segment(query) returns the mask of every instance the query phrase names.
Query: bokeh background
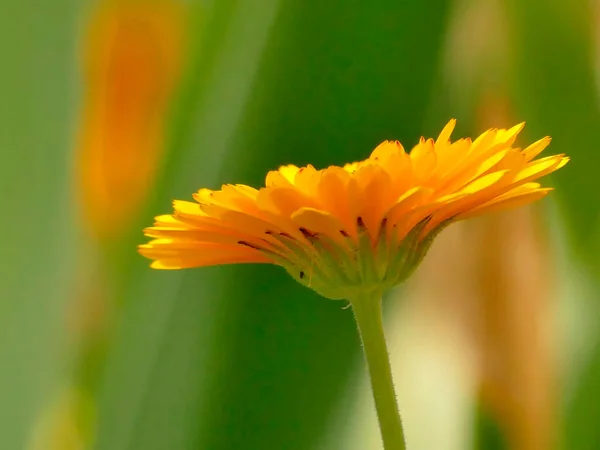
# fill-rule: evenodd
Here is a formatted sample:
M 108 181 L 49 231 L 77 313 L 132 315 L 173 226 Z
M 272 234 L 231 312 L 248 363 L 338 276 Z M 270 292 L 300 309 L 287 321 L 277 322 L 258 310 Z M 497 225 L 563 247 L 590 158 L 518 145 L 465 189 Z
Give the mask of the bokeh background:
M 558 188 L 549 198 L 533 206 L 451 226 L 439 238 L 416 275 L 386 299 L 386 324 L 400 404 L 410 449 L 592 450 L 600 448 L 599 246 L 600 14 L 598 2 L 587 0 L 485 0 L 363 1 L 202 0 L 2 0 L 0 8 L 0 204 L 0 448 L 8 450 L 233 450 L 237 449 L 356 450 L 380 448 L 377 426 L 351 313 L 341 302 L 322 300 L 275 267 L 237 266 L 170 272 L 151 271 L 135 250 L 154 215 L 169 212 L 171 198 L 188 199 L 195 190 L 231 181 L 260 186 L 267 171 L 285 163 L 322 167 L 364 158 L 382 139 L 400 139 L 408 149 L 423 135 L 435 137 L 450 117 L 459 119 L 456 137 L 527 121 L 521 145 L 550 134 L 554 138 L 548 153 L 567 153 L 573 161 L 549 181 Z

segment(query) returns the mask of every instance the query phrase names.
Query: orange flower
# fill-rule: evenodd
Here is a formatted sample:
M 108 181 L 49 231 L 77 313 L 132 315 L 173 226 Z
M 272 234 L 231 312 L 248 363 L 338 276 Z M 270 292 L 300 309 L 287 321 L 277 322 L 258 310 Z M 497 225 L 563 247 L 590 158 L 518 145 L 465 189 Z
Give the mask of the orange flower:
M 283 266 L 297 281 L 332 299 L 349 299 L 361 294 L 384 291 L 407 278 L 418 265 L 436 234 L 450 223 L 489 212 L 529 203 L 545 196 L 550 190 L 533 181 L 564 166 L 569 160 L 564 154 L 533 160 L 551 141 L 546 136 L 523 150 L 511 147 L 524 123 L 509 129 L 490 129 L 475 140 L 461 139 L 451 144 L 449 139 L 456 122 L 451 119 L 436 141 L 422 138 L 408 155 L 398 141 L 384 141 L 364 161 L 318 170 L 311 166 L 300 168 L 289 164 L 267 174 L 265 187 L 258 190 L 244 185 L 225 185 L 218 191 L 202 189 L 193 195 L 196 202 L 174 201 L 175 214 L 156 217 L 156 225 L 145 230 L 146 235 L 155 239 L 139 248 L 142 255 L 154 260 L 152 268 L 171 269 L 234 263 L 271 263 Z
M 99 236 L 112 235 L 121 230 L 134 217 L 152 182 L 163 150 L 165 116 L 181 70 L 184 20 L 182 5 L 173 0 L 159 0 L 151 2 L 123 2 L 108 0 L 93 14 L 84 43 L 84 79 L 85 87 L 82 123 L 79 134 L 78 173 L 84 211 L 89 227 Z

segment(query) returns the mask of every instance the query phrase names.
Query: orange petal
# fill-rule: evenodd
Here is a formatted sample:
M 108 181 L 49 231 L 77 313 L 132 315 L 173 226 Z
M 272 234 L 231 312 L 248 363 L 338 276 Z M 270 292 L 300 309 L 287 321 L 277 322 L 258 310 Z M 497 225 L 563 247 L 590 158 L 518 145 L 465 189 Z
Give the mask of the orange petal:
M 285 165 L 287 166 L 282 166 L 276 171 L 272 171 L 268 172 L 265 182 L 265 187 L 278 186 L 285 186 L 289 187 L 294 185 L 295 181 L 295 177 L 300 167 L 293 165 Z
M 549 145 L 551 141 L 551 137 L 546 137 L 541 139 L 530 145 L 521 152 L 525 155 L 525 160 L 528 162 L 532 160 L 539 154 Z
M 349 204 L 352 200 L 348 198 L 348 185 L 350 181 L 350 174 L 344 170 L 338 167 L 330 167 L 324 170 L 319 181 L 318 192 L 323 207 L 337 217 L 343 225 L 344 230 L 355 237 L 355 221 L 353 220 Z
M 270 212 L 274 214 L 286 217 L 290 217 L 294 212 L 302 207 L 318 207 L 318 204 L 301 192 L 293 187 L 284 187 L 274 186 L 267 189 L 261 189 L 258 194 L 257 199 L 257 204 L 260 209 Z
M 422 141 L 410 151 L 410 157 L 415 175 L 418 180 L 424 180 L 430 177 L 437 165 L 437 156 L 434 149 L 434 140 L 430 139 Z
M 521 122 L 507 130 L 498 130 L 496 138 L 496 143 L 501 143 L 506 146 L 511 146 L 516 139 L 519 133 L 523 130 L 525 126 L 525 122 Z
M 165 239 L 156 240 L 144 245 L 139 246 L 139 252 L 144 256 L 155 261 L 152 265 L 153 268 L 164 269 L 172 269 L 240 263 L 266 263 L 271 262 L 268 258 L 259 252 L 251 248 L 239 245 L 233 246 L 229 246 L 211 243 L 191 243 L 175 242 Z
M 437 139 L 435 143 L 438 145 L 448 142 L 452 133 L 454 130 L 456 123 L 456 119 L 451 119 L 443 129 Z
M 541 177 L 559 169 L 565 165 L 570 160 L 563 155 L 554 155 L 556 156 L 551 156 L 531 162 L 522 170 L 518 174 L 514 181 L 516 183 L 524 183 Z
M 302 208 L 292 215 L 292 220 L 300 227 L 315 233 L 325 234 L 335 242 L 343 246 L 347 246 L 345 236 L 339 231 L 343 230 L 343 224 L 334 216 L 324 211 L 317 210 L 312 208 Z
M 364 193 L 365 203 L 361 216 L 372 240 L 376 239 L 379 233 L 379 228 L 384 215 L 395 202 L 396 198 L 392 189 L 392 181 L 389 175 L 382 167 L 376 165 L 362 169 L 358 175 L 362 178 L 358 179 Z
M 487 214 L 523 206 L 538 200 L 546 196 L 553 188 L 542 188 L 501 199 L 495 199 L 468 212 L 461 214 L 457 217 L 457 220 L 461 220 L 485 214 Z

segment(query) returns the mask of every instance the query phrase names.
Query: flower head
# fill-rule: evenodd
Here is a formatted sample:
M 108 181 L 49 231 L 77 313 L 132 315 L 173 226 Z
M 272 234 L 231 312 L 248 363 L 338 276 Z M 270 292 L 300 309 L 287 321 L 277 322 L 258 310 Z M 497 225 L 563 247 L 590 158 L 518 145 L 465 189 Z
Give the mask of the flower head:
M 283 166 L 267 174 L 264 188 L 256 189 L 243 185 L 225 185 L 219 190 L 202 189 L 193 195 L 196 202 L 174 201 L 175 214 L 158 216 L 154 226 L 146 229 L 144 234 L 155 239 L 139 248 L 142 255 L 154 260 L 151 266 L 160 270 L 234 263 L 269 263 L 281 265 L 299 282 L 332 299 L 348 299 L 371 291 L 381 292 L 406 279 L 419 264 L 436 234 L 450 223 L 489 212 L 530 203 L 545 196 L 552 189 L 541 187 L 535 180 L 564 166 L 569 160 L 564 154 L 533 160 L 551 141 L 547 136 L 524 149 L 511 147 L 524 124 L 508 129 L 490 129 L 474 140 L 460 139 L 452 143 L 449 139 L 456 122 L 451 119 L 436 140 L 423 138 L 408 154 L 398 141 L 385 141 L 376 148 L 366 160 L 319 170 L 312 167 Z

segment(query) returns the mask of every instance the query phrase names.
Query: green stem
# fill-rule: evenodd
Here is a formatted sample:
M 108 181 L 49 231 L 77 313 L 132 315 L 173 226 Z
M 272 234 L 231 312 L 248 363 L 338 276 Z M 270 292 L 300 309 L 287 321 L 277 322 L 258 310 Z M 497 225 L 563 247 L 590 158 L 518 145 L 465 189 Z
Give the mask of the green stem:
M 362 342 L 368 368 L 380 429 L 385 450 L 406 450 L 402 425 L 398 409 L 387 348 L 384 334 L 382 312 L 382 302 L 381 295 L 366 295 L 350 300 Z

